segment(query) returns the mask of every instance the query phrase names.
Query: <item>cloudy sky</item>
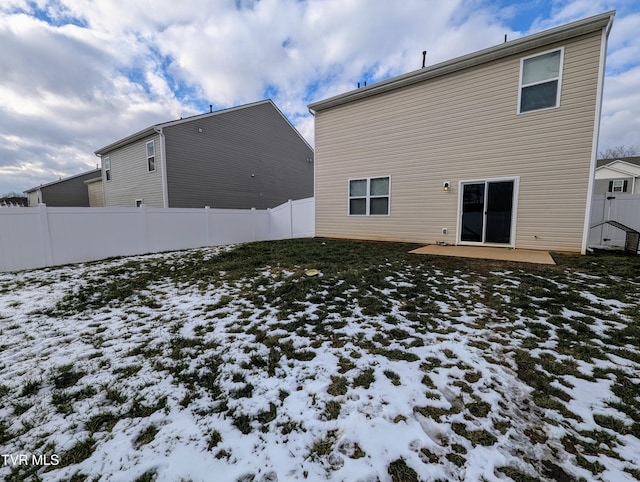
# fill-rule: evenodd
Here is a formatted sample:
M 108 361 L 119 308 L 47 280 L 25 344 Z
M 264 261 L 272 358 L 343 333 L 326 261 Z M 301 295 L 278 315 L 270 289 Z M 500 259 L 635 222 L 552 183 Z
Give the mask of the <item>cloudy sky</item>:
M 153 124 L 208 111 L 211 103 L 215 109 L 271 98 L 313 146 L 313 121 L 306 104 L 355 88 L 358 82 L 372 83 L 422 67 L 422 51 L 427 49 L 429 65 L 503 42 L 505 33 L 512 39 L 616 8 L 617 12 L 609 42 L 600 148 L 640 144 L 640 0 L 189 0 L 0 0 L 0 194 L 23 190 L 96 167 L 99 159 L 92 153 L 99 148 Z

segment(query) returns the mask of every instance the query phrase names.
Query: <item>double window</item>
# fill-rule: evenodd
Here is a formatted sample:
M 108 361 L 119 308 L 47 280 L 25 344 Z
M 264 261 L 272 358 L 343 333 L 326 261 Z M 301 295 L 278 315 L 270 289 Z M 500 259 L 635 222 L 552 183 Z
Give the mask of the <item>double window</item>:
M 380 177 L 357 179 L 349 180 L 349 215 L 389 215 L 390 201 L 390 176 Z
M 154 141 L 150 141 L 146 143 L 147 161 L 148 171 L 151 172 L 156 170 L 155 163 L 155 146 Z
M 105 156 L 102 160 L 103 167 L 105 174 L 105 180 L 110 182 L 111 178 L 111 167 L 110 158 Z
M 561 80 L 562 75 L 563 49 L 559 49 L 524 58 L 521 61 L 520 87 L 518 112 L 520 113 L 549 108 L 558 107 L 560 102 Z

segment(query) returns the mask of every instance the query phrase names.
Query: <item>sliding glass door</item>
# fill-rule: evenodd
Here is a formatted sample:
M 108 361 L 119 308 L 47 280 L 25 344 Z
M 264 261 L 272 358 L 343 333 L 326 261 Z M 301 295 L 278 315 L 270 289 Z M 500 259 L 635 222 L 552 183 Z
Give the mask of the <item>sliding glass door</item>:
M 487 181 L 462 183 L 461 216 L 461 228 L 460 241 L 470 243 L 511 244 L 512 225 L 514 201 L 514 180 L 501 180 L 497 181 Z

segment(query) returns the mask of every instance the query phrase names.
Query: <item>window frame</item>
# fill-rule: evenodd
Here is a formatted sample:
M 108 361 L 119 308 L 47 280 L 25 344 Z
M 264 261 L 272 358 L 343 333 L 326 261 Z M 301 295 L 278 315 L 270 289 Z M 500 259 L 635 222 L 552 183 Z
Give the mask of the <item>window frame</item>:
M 110 157 L 106 156 L 102 158 L 103 169 L 105 173 L 105 180 L 107 181 L 111 181 L 111 166 Z
M 147 164 L 148 172 L 155 172 L 156 170 L 156 163 L 155 142 L 156 141 L 153 140 L 146 142 L 146 145 L 145 150 L 146 148 Z M 149 146 L 151 143 L 153 150 L 153 155 L 149 157 Z M 153 169 L 151 168 L 153 165 Z
M 347 182 L 347 214 L 349 217 L 356 216 L 354 217 L 373 216 L 390 216 L 391 212 L 391 175 L 383 175 L 381 176 L 374 176 L 359 178 L 349 178 Z M 371 195 L 371 180 L 386 179 L 388 180 L 388 191 L 386 195 Z M 381 214 L 371 213 L 371 199 L 381 199 L 386 197 L 387 201 L 387 213 Z M 351 183 L 354 181 L 366 181 L 366 191 L 364 196 L 351 196 Z M 351 214 L 351 201 L 354 199 L 365 199 L 365 214 Z
M 628 185 L 628 181 L 624 179 L 614 179 L 609 182 L 611 182 L 610 186 L 610 191 L 608 192 L 615 193 L 624 193 L 628 192 L 626 190 Z
M 537 112 L 552 109 L 560 108 L 560 103 L 562 87 L 563 70 L 564 60 L 564 46 L 556 48 L 524 57 L 520 58 L 520 67 L 517 110 L 517 114 L 524 114 L 532 112 Z M 524 84 L 523 85 L 524 65 L 526 61 L 534 58 L 543 56 L 556 52 L 560 52 L 558 76 L 540 81 Z M 557 81 L 556 100 L 553 106 L 544 107 L 522 111 L 522 93 L 524 88 L 548 83 L 553 81 Z

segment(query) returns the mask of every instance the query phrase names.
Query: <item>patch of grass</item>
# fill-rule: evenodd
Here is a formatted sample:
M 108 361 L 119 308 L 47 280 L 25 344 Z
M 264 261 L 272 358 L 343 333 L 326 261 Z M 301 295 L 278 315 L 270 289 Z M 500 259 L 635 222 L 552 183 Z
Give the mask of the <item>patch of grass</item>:
M 329 431 L 325 437 L 320 439 L 316 440 L 310 448 L 309 455 L 311 459 L 317 461 L 329 455 L 333 450 L 336 440 L 337 435 L 337 431 Z
M 241 414 L 237 416 L 233 415 L 233 424 L 241 433 L 246 435 L 252 431 L 251 421 L 251 417 L 245 414 Z
M 152 424 L 147 427 L 137 435 L 137 436 L 134 440 L 134 446 L 137 450 L 142 446 L 148 444 L 154 440 L 156 436 L 160 429 Z
M 274 420 L 277 416 L 277 408 L 274 403 L 270 402 L 268 410 L 264 410 L 259 412 L 256 417 L 257 421 L 264 425 L 269 423 Z
M 344 377 L 332 376 L 331 377 L 332 382 L 328 387 L 327 391 L 330 395 L 335 396 L 345 395 L 348 390 L 348 380 Z
M 103 431 L 110 432 L 117 423 L 121 418 L 118 414 L 109 411 L 105 411 L 92 416 L 85 424 L 87 430 L 92 433 Z
M 466 463 L 466 458 L 461 455 L 457 453 L 450 453 L 445 455 L 445 458 L 456 465 L 456 466 L 461 467 Z
M 497 471 L 502 473 L 509 477 L 516 482 L 543 482 L 538 478 L 530 475 L 516 468 L 508 466 L 497 468 Z
M 391 477 L 392 482 L 419 482 L 419 480 L 417 472 L 406 464 L 406 461 L 402 458 L 394 460 L 390 463 L 387 469 L 388 473 Z
M 77 442 L 72 448 L 65 452 L 60 457 L 60 463 L 55 467 L 61 468 L 80 463 L 91 456 L 95 450 L 96 446 L 96 440 L 91 437 L 89 437 Z
M 341 405 L 338 401 L 331 400 L 325 403 L 324 418 L 328 420 L 333 420 L 338 418 L 341 411 Z
M 497 442 L 497 438 L 493 435 L 487 431 L 483 429 L 477 430 L 468 430 L 465 424 L 456 422 L 451 424 L 452 430 L 457 434 L 466 438 L 475 446 L 480 445 L 485 446 L 489 446 L 493 445 Z
M 80 379 L 86 375 L 86 372 L 74 370 L 74 364 L 67 364 L 57 367 L 57 373 L 54 374 L 52 380 L 56 389 L 62 389 L 69 388 L 75 385 Z
M 374 369 L 368 368 L 360 373 L 359 375 L 354 378 L 353 383 L 353 387 L 362 387 L 368 389 L 375 380 Z
M 400 376 L 396 373 L 390 370 L 386 370 L 382 373 L 389 379 L 393 385 L 397 386 L 401 385 L 401 381 Z
M 207 442 L 207 449 L 210 451 L 214 449 L 216 447 L 221 443 L 223 439 L 222 436 L 218 430 L 214 430 L 214 431 L 210 433 Z
M 39 391 L 42 384 L 42 380 L 37 380 L 28 380 L 22 387 L 21 391 L 20 396 L 25 397 L 37 394 Z

